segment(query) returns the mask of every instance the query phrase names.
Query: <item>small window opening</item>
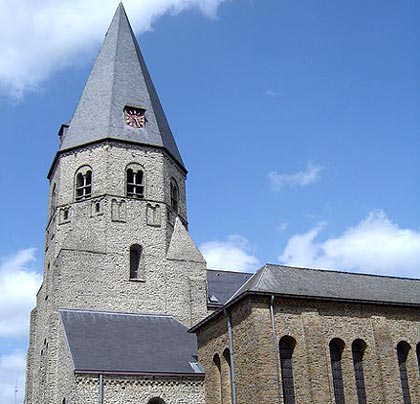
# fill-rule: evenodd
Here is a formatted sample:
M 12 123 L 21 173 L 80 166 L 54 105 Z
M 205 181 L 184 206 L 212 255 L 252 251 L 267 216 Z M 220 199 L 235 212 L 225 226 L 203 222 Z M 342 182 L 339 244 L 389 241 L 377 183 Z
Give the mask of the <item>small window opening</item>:
M 56 208 L 57 200 L 57 188 L 55 182 L 52 189 L 51 197 L 50 212 L 50 216 L 52 216 L 53 215 Z
M 63 218 L 64 220 L 68 220 L 69 218 L 69 210 L 67 209 L 65 210 L 64 210 L 63 214 Z
M 92 171 L 89 170 L 84 173 L 80 172 L 79 172 L 76 177 L 76 199 L 77 201 L 85 199 L 90 198 L 92 193 Z
M 141 267 L 143 248 L 139 245 L 132 245 L 130 248 L 130 278 L 131 280 L 138 279 L 141 277 Z
M 100 211 L 100 203 L 98 202 L 96 202 L 95 206 L 95 210 L 98 214 Z
M 173 179 L 172 178 L 170 185 L 170 186 L 171 208 L 177 213 L 178 213 L 179 203 L 179 191 L 178 186 L 175 180 Z
M 145 197 L 144 196 L 143 172 L 142 170 L 134 170 L 130 168 L 127 171 L 127 196 L 141 198 Z

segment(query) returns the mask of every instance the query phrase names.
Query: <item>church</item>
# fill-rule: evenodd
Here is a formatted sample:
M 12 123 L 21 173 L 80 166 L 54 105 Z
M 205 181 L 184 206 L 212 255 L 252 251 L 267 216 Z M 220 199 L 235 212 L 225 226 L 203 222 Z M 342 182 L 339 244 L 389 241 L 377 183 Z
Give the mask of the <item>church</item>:
M 50 184 L 43 281 L 31 316 L 25 399 L 25 404 L 256 404 L 262 402 L 292 404 L 368 404 L 420 404 L 420 280 L 266 264 L 254 274 L 207 269 L 205 260 L 189 234 L 186 201 L 186 183 L 187 171 L 123 6 L 119 4 L 71 121 L 62 125 L 58 133 L 59 147 L 48 174 Z

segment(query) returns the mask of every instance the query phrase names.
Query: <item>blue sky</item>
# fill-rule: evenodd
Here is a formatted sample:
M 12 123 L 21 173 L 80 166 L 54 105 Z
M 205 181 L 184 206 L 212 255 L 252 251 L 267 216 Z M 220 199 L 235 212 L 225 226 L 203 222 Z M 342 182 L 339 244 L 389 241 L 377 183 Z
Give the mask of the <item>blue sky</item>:
M 190 232 L 212 266 L 251 271 L 265 262 L 304 265 L 356 271 L 419 277 L 420 257 L 420 47 L 420 2 L 412 0 L 401 2 L 382 0 L 331 2 L 267 0 L 207 0 L 203 1 L 163 0 L 159 9 L 155 1 L 130 1 L 124 2 L 170 123 L 188 170 L 188 204 Z M 0 113 L 2 146 L 0 150 L 1 221 L 0 239 L 0 380 L 6 380 L 0 390 L 8 392 L 16 377 L 21 381 L 22 353 L 25 349 L 27 312 L 31 306 L 42 266 L 48 190 L 46 175 L 58 146 L 57 132 L 60 124 L 70 119 L 116 5 L 116 1 L 102 1 L 97 13 L 90 12 L 96 1 L 60 1 L 34 5 L 28 0 L 19 0 L 23 11 L 17 16 L 13 5 L 0 0 Z M 0 393 L 1 402 L 12 403 L 12 394 Z M 10 315 L 10 302 L 20 307 Z M 21 283 L 11 281 L 15 276 Z

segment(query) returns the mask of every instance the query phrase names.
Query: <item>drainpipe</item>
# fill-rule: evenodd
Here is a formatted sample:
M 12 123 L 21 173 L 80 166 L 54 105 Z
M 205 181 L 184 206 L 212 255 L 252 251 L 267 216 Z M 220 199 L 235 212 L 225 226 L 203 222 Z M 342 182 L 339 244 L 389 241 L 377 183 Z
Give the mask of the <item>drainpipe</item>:
M 233 341 L 232 326 L 231 317 L 229 313 L 227 312 L 226 308 L 224 308 L 224 312 L 227 318 L 228 332 L 229 343 L 230 363 L 230 371 L 231 393 L 231 398 L 232 404 L 236 404 L 236 386 L 235 377 L 234 362 Z
M 98 402 L 99 404 L 103 404 L 103 374 L 99 374 L 99 385 Z
M 280 404 L 282 403 L 281 398 L 281 388 L 280 373 L 279 352 L 279 347 L 277 342 L 277 338 L 276 325 L 274 314 L 274 299 L 275 299 L 274 295 L 272 295 L 270 301 L 270 313 L 272 328 L 273 339 L 275 355 L 275 360 L 277 376 L 278 400 L 279 399 Z

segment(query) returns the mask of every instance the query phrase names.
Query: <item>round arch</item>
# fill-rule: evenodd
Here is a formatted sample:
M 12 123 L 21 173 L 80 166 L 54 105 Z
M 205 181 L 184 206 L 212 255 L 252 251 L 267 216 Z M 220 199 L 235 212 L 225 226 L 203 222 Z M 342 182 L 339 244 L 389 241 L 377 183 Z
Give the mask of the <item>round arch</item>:
M 166 404 L 164 400 L 163 399 L 158 397 L 154 397 L 149 400 L 147 404 Z

